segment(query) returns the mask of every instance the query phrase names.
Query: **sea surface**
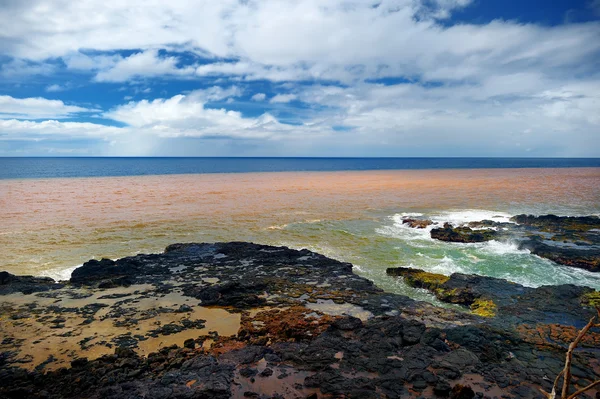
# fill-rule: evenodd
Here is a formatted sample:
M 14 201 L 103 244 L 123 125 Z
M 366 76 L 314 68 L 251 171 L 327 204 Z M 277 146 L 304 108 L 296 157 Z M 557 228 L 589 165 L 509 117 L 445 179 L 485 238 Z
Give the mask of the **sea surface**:
M 383 289 L 434 302 L 430 294 L 404 286 L 401 280 L 386 276 L 385 268 L 396 266 L 408 266 L 448 275 L 454 272 L 472 273 L 503 278 L 528 286 L 571 283 L 600 289 L 600 275 L 555 264 L 518 249 L 515 244 L 494 241 L 475 244 L 447 243 L 431 240 L 428 230 L 411 229 L 402 224 L 402 216 L 415 216 L 457 223 L 484 219 L 505 220 L 516 214 L 600 215 L 600 159 L 564 159 L 376 159 L 184 158 L 0 158 L 0 269 L 19 274 L 43 275 L 66 280 L 74 268 L 92 258 L 113 258 L 162 251 L 168 244 L 179 242 L 245 241 L 310 249 L 355 265 L 356 272 L 372 280 Z
M 222 157 L 218 158 L 202 157 L 189 158 L 123 157 L 106 158 L 90 157 L 55 158 L 49 157 L 27 158 L 0 158 L 0 179 L 80 177 L 134 176 L 153 175 L 224 173 L 280 172 L 315 171 L 385 170 L 458 169 L 507 168 L 600 167 L 600 158 L 264 158 Z

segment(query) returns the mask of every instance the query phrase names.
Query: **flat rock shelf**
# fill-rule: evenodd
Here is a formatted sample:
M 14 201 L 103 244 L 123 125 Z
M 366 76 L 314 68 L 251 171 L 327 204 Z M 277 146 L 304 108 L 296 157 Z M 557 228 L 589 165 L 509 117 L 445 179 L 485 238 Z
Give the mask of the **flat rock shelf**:
M 465 275 L 442 276 L 408 269 L 389 269 L 390 278 L 402 278 L 410 285 L 432 291 L 439 299 L 456 305 L 444 308 L 385 292 L 352 271 L 352 266 L 310 251 L 237 242 L 169 245 L 163 254 L 138 255 L 117 260 L 91 260 L 74 271 L 69 281 L 57 282 L 50 279 L 0 273 L 0 398 L 403 398 L 410 397 L 495 398 L 540 398 L 540 388 L 550 391 L 555 377 L 563 368 L 566 348 L 596 311 L 599 295 L 593 289 L 569 285 L 528 288 L 499 279 Z M 600 378 L 600 331 L 592 329 L 573 354 L 573 392 Z M 593 398 L 597 392 L 592 390 L 581 396 Z

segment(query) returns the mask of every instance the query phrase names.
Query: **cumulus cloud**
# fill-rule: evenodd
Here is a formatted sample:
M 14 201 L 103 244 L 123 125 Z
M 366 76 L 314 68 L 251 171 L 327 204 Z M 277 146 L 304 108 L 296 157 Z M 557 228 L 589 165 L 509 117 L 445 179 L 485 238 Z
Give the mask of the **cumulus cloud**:
M 191 66 L 179 66 L 180 58 L 173 56 L 160 56 L 158 49 L 148 49 L 148 50 L 136 52 L 128 56 L 124 56 L 117 54 L 88 54 L 84 52 L 74 52 L 66 54 L 62 58 L 68 70 L 90 72 L 95 73 L 94 80 L 98 82 L 126 82 L 135 79 L 146 79 L 156 77 L 181 77 L 190 76 L 195 73 L 195 67 Z
M 177 57 L 170 56 L 166 57 L 160 57 L 157 50 L 147 50 L 147 51 L 136 53 L 128 57 L 122 58 L 117 60 L 105 70 L 101 70 L 95 75 L 95 80 L 101 82 L 124 82 L 136 78 L 150 78 L 158 76 L 181 76 L 194 74 L 195 69 L 192 67 L 183 67 L 179 68 L 177 65 L 179 61 Z
M 422 75 L 429 73 L 435 78 L 437 69 L 450 68 L 483 73 L 485 68 L 499 63 L 519 69 L 545 57 L 549 63 L 576 63 L 579 58 L 591 55 L 600 48 L 597 38 L 600 33 L 598 22 L 578 26 L 546 27 L 502 21 L 476 25 L 465 24 L 443 27 L 435 22 L 439 19 L 448 17 L 455 10 L 470 5 L 468 0 L 439 0 L 433 1 L 389 0 L 376 3 L 365 0 L 333 0 L 323 3 L 317 0 L 271 0 L 240 2 L 236 0 L 204 1 L 191 6 L 184 0 L 154 3 L 151 7 L 97 0 L 81 4 L 64 0 L 55 1 L 52 6 L 44 6 L 48 0 L 33 0 L 27 4 L 11 1 L 0 14 L 0 23 L 4 28 L 3 46 L 5 54 L 17 58 L 42 60 L 54 57 L 65 57 L 68 66 L 104 70 L 98 63 L 118 63 L 113 72 L 99 73 L 98 80 L 124 79 L 128 76 L 168 74 L 188 74 L 189 70 L 179 67 L 176 58 L 156 56 L 156 48 L 183 49 L 214 57 L 237 58 L 239 62 L 220 61 L 197 67 L 196 74 L 203 76 L 214 74 L 273 77 L 271 79 L 335 78 L 338 73 L 361 78 L 383 75 Z M 117 61 L 113 54 L 82 57 L 76 54 L 83 49 L 93 49 L 100 52 L 127 49 L 141 49 L 145 51 Z
M 240 95 L 241 91 L 235 87 L 224 89 L 217 87 L 204 90 L 198 90 L 185 95 L 180 94 L 169 98 L 161 98 L 150 101 L 144 100 L 137 102 L 132 102 L 118 107 L 104 114 L 106 118 L 124 123 L 131 127 L 145 130 L 162 137 L 228 137 L 251 138 L 268 138 L 290 129 L 286 126 L 280 123 L 270 114 L 264 114 L 257 118 L 246 118 L 239 112 L 210 108 L 206 107 L 207 102 L 220 100 Z
M 11 60 L 1 65 L 0 76 L 52 75 L 60 61 L 69 72 L 86 73 L 95 82 L 128 82 L 162 78 L 220 82 L 221 86 L 169 96 L 157 89 L 146 100 L 111 106 L 102 116 L 126 124 L 128 133 L 146 131 L 157 137 L 233 137 L 278 141 L 294 155 L 300 137 L 311 136 L 312 151 L 306 139 L 302 143 L 307 155 L 321 147 L 347 155 L 360 150 L 387 151 L 386 155 L 448 155 L 451 147 L 465 155 L 515 155 L 528 148 L 536 155 L 598 155 L 600 123 L 598 59 L 600 52 L 600 25 L 599 21 L 555 26 L 498 20 L 487 23 L 452 23 L 452 13 L 471 5 L 472 0 L 300 0 L 198 1 L 192 5 L 186 0 L 156 2 L 90 0 L 86 2 L 35 0 L 29 2 L 9 1 L 0 7 L 1 54 Z M 62 118 L 83 112 L 62 104 L 53 106 L 12 106 L 2 115 L 18 118 Z M 246 117 L 232 105 L 244 93 L 271 112 L 256 118 Z M 281 110 L 296 117 L 296 126 L 285 125 L 276 117 Z M 268 103 L 263 81 L 270 82 L 273 96 Z M 299 100 L 307 106 L 296 110 L 293 100 Z M 49 91 L 60 88 L 61 81 L 47 87 Z M 401 84 L 383 86 L 390 78 Z M 209 103 L 221 102 L 218 109 Z M 592 9 L 598 0 L 588 2 Z
M 272 98 L 270 99 L 270 103 L 288 103 L 294 100 L 298 97 L 294 94 L 277 94 Z
M 5 95 L 0 95 L 0 118 L 5 119 L 11 118 L 28 119 L 55 118 L 67 118 L 82 113 L 93 112 L 98 110 L 65 104 L 60 100 L 51 100 L 43 98 L 16 98 Z

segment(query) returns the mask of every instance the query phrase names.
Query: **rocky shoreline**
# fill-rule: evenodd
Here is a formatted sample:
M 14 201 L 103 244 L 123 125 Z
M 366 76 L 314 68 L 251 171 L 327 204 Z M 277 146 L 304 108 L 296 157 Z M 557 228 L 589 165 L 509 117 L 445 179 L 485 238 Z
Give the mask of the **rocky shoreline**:
M 519 249 L 527 249 L 533 254 L 560 264 L 583 269 L 594 272 L 600 272 L 600 216 L 579 216 L 575 217 L 550 215 L 537 216 L 521 214 L 510 218 L 510 222 L 501 222 L 490 220 L 471 222 L 457 226 L 447 223 L 440 227 L 431 228 L 430 234 L 431 238 L 442 241 L 460 243 L 476 243 L 494 240 L 506 242 L 516 242 Z M 423 229 L 434 224 L 431 220 L 425 220 L 410 218 L 404 218 L 403 223 L 412 228 Z
M 407 397 L 496 398 L 541 398 L 540 388 L 550 390 L 555 376 L 562 370 L 567 346 L 596 311 L 600 295 L 592 289 L 571 285 L 531 288 L 493 278 L 455 274 L 449 277 L 403 268 L 389 269 L 390 278 L 403 278 L 407 284 L 432 291 L 436 297 L 452 306 L 440 307 L 382 291 L 371 282 L 353 273 L 351 264 L 340 262 L 310 251 L 237 242 L 210 244 L 173 244 L 164 253 L 88 262 L 73 272 L 70 282 L 0 273 L 0 398 L 403 398 Z M 600 378 L 600 332 L 593 328 L 573 355 L 574 390 Z M 597 391 L 590 391 L 580 397 L 593 398 Z

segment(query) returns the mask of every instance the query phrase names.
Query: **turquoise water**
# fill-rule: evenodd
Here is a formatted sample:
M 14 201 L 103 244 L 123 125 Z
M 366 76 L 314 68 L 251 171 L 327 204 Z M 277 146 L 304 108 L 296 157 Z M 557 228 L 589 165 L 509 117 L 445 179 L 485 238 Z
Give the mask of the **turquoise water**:
M 457 224 L 485 219 L 507 221 L 512 214 L 494 211 L 478 210 L 460 210 L 456 211 L 414 213 L 396 213 L 388 215 L 373 214 L 371 219 L 340 221 L 324 221 L 292 224 L 284 227 L 298 237 L 326 237 L 319 243 L 306 245 L 311 249 L 354 264 L 357 273 L 372 280 L 383 289 L 431 301 L 430 294 L 406 287 L 400 280 L 387 276 L 385 272 L 388 267 L 409 267 L 446 275 L 454 273 L 476 274 L 505 279 L 530 287 L 538 287 L 544 285 L 572 284 L 588 286 L 600 291 L 600 274 L 575 268 L 558 265 L 550 261 L 531 254 L 526 250 L 518 250 L 516 243 L 492 242 L 465 244 L 443 242 L 430 238 L 429 231 L 447 221 Z M 427 218 L 439 223 L 424 229 L 415 229 L 401 223 L 404 216 Z M 291 246 L 299 246 L 290 241 Z

